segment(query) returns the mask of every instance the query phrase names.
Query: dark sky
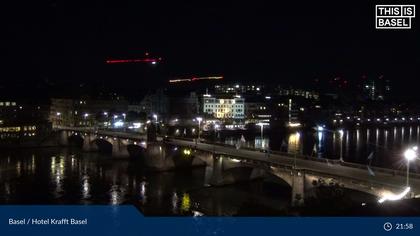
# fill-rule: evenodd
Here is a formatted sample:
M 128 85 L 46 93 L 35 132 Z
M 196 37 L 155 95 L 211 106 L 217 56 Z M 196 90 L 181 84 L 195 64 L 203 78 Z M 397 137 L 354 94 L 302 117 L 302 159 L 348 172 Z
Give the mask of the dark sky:
M 397 91 L 404 89 L 414 92 L 418 83 L 419 45 L 418 18 L 414 19 L 413 30 L 376 30 L 374 24 L 374 1 L 314 1 L 310 4 L 299 1 L 258 1 L 247 2 L 243 1 L 230 2 L 226 1 L 132 1 L 128 3 L 116 1 L 29 1 L 0 6 L 0 60 L 1 66 L 0 76 L 2 84 L 35 83 L 40 80 L 59 82 L 77 82 L 109 84 L 116 80 L 126 84 L 129 79 L 135 86 L 142 86 L 146 83 L 156 87 L 169 77 L 211 75 L 223 74 L 230 81 L 262 81 L 278 83 L 295 83 L 304 85 L 315 78 L 327 80 L 338 75 L 352 81 L 364 74 L 373 77 L 381 75 L 392 80 Z M 131 58 L 142 57 L 146 51 L 163 58 L 163 63 L 155 68 L 139 65 L 122 65 L 112 68 L 103 62 L 108 58 Z M 122 78 L 115 78 L 120 71 Z M 399 1 L 399 3 L 410 3 L 410 1 Z M 394 2 L 379 1 L 381 4 Z

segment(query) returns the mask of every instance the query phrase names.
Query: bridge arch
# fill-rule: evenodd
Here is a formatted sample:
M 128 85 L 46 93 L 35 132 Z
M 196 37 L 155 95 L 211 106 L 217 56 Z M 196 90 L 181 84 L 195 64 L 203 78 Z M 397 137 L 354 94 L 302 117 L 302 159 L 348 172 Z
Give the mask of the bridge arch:
M 99 137 L 92 141 L 93 142 L 98 146 L 98 151 L 104 153 L 112 153 L 113 144 L 107 139 Z

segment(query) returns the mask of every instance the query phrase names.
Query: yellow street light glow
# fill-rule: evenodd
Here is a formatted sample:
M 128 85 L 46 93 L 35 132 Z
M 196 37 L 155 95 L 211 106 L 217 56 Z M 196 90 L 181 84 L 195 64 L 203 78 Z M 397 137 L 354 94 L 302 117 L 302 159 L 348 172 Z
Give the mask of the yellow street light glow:
M 406 196 L 410 191 L 411 189 L 410 187 L 406 187 L 406 189 L 402 192 L 398 194 L 396 194 L 389 192 L 385 192 L 383 193 L 383 197 L 378 200 L 379 203 L 382 203 L 386 201 L 395 201 L 400 200 Z
M 183 152 L 183 154 L 188 156 L 191 155 L 191 150 L 187 149 L 184 149 Z

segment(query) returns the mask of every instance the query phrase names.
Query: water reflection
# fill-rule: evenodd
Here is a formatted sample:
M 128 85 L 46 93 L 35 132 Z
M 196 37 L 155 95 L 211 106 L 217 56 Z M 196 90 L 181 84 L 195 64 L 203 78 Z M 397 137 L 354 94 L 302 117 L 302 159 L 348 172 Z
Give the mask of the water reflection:
M 258 202 L 270 202 L 274 208 L 287 207 L 290 203 L 290 187 L 284 187 L 285 196 L 278 197 L 278 190 L 274 191 L 265 189 L 263 181 L 253 182 L 219 188 L 210 188 L 205 185 L 206 172 L 204 168 L 197 168 L 187 171 L 156 173 L 143 170 L 141 162 L 111 159 L 109 156 L 97 153 L 81 153 L 80 151 L 56 149 L 49 150 L 37 149 L 37 151 L 22 151 L 5 154 L 0 152 L 0 204 L 107 204 L 111 205 L 132 204 L 138 207 L 146 215 L 204 215 L 234 215 L 243 210 L 252 210 L 264 214 L 265 208 L 261 208 Z M 295 138 L 298 145 L 300 139 Z
M 82 187 L 81 192 L 82 190 L 83 199 L 89 199 L 91 197 L 90 192 L 90 188 L 89 177 L 88 175 L 84 175 L 82 178 Z
M 175 214 L 179 213 L 178 212 L 178 200 L 179 202 L 178 196 L 176 192 L 173 192 L 172 199 L 172 212 Z
M 417 143 L 419 143 L 420 131 L 420 126 L 417 126 L 416 136 L 417 138 L 416 137 Z
M 361 140 L 360 135 L 360 131 L 358 128 L 356 131 L 356 148 L 357 152 L 360 152 L 360 138 Z
M 189 212 L 191 208 L 191 202 L 190 195 L 188 193 L 184 193 L 182 197 L 181 208 L 181 212 L 186 213 L 184 212 Z

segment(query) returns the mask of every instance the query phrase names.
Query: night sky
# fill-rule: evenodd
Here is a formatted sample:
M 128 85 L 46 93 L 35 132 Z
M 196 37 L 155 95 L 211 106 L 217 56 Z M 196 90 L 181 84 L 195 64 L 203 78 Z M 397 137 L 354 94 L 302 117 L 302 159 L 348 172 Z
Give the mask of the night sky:
M 419 16 L 414 19 L 413 30 L 375 30 L 374 1 L 346 1 L 313 1 L 311 5 L 298 1 L 253 1 L 249 3 L 242 1 L 231 2 L 201 1 L 133 1 L 126 3 L 119 1 L 108 3 L 101 1 L 22 1 L 0 8 L 0 25 L 1 29 L 0 44 L 0 85 L 35 84 L 41 81 L 53 84 L 80 83 L 107 86 L 117 83 L 126 84 L 130 87 L 161 86 L 168 78 L 213 75 L 224 75 L 227 81 L 254 81 L 307 86 L 315 79 L 326 80 L 339 76 L 352 82 L 364 75 L 374 78 L 382 75 L 391 81 L 396 92 L 402 95 L 401 91 L 409 90 L 403 95 L 415 97 L 419 78 Z M 146 52 L 163 59 L 163 63 L 155 67 L 144 65 L 107 65 L 103 62 L 109 58 L 142 58 Z M 379 1 L 382 4 L 396 2 Z M 398 1 L 402 4 L 411 1 Z

